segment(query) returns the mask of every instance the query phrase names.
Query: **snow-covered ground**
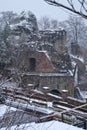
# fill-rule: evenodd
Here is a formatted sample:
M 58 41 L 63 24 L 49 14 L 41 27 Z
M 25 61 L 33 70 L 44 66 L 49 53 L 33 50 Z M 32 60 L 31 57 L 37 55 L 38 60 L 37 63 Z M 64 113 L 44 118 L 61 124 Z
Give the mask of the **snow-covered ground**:
M 71 125 L 67 124 L 57 121 L 53 120 L 54 121 L 50 121 L 42 123 L 34 123 L 36 122 L 21 125 L 17 126 L 17 125 L 10 127 L 10 129 L 11 130 L 83 130 L 83 129 L 75 127 Z M 12 108 L 8 109 L 10 108 L 4 105 L 0 105 L 0 117 L 3 116 L 3 115 L 6 111 L 7 109 L 15 111 L 17 109 Z M 1 128 L 0 130 L 4 130 L 9 129 L 9 128 L 3 127 L 5 128 Z
M 16 111 L 16 108 L 11 107 L 4 105 L 0 105 L 0 117 L 4 115 L 7 110 L 12 111 Z
M 81 91 L 81 93 L 84 99 L 86 98 L 87 100 L 87 91 Z
M 83 130 L 83 129 L 75 127 L 71 125 L 66 124 L 58 121 L 53 121 L 55 120 L 47 122 L 41 123 L 33 123 L 25 124 L 18 126 L 14 126 L 9 129 L 11 130 Z M 0 130 L 6 130 L 6 128 L 1 128 Z
M 17 83 L 16 82 L 12 82 L 8 81 L 9 82 L 3 83 L 2 88 L 16 88 L 17 87 Z

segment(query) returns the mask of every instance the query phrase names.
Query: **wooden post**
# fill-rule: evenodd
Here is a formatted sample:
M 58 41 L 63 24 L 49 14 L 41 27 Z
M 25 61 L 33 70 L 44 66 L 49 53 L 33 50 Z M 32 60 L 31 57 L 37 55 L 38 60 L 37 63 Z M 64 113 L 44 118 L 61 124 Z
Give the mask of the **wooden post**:
M 68 90 L 62 90 L 62 97 L 65 102 L 68 95 Z
M 87 104 L 87 97 L 85 99 Z
M 61 121 L 64 122 L 63 115 L 63 113 L 61 113 Z

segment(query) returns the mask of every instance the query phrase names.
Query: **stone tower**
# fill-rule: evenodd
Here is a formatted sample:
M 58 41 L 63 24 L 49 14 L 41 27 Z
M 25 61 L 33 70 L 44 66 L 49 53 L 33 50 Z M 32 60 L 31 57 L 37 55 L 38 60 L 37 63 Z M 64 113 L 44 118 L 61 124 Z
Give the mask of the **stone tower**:
M 57 33 L 55 35 L 57 39 L 55 40 L 54 45 L 55 48 L 58 52 L 59 53 L 61 54 L 65 52 L 66 50 L 65 44 L 66 42 L 66 31 L 62 29 L 63 30 L 59 30 L 55 32 Z
M 58 29 L 54 30 L 43 30 L 45 31 L 41 30 L 39 31 L 41 38 L 41 40 L 44 44 L 45 45 L 49 43 L 51 44 L 49 45 L 53 45 L 54 49 L 59 53 L 61 54 L 65 52 L 66 50 L 65 44 L 66 42 L 66 31 L 63 29 Z

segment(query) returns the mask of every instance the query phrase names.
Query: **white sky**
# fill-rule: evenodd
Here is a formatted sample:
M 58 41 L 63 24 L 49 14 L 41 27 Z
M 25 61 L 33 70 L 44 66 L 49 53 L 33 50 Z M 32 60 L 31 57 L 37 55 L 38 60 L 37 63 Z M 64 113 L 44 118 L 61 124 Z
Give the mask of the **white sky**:
M 56 7 L 50 5 L 45 2 L 43 1 L 45 0 L 0 0 L 0 12 L 3 11 L 13 11 L 18 13 L 19 12 L 20 12 L 24 10 L 28 10 L 33 11 L 31 12 L 35 14 L 37 18 L 39 18 L 43 16 L 48 16 L 52 18 L 56 19 L 60 21 L 62 21 L 66 19 L 67 19 L 69 14 L 62 9 L 60 9 Z

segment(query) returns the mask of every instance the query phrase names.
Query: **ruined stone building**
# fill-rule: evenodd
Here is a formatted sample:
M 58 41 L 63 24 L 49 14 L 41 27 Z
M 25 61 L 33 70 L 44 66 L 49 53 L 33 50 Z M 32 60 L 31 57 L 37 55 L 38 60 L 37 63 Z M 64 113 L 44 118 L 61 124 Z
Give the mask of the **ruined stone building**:
M 49 30 L 43 31 L 39 31 L 41 38 L 41 42 L 45 44 L 43 45 L 46 45 L 48 43 L 53 45 L 55 49 L 56 50 L 60 53 L 63 53 L 65 50 L 66 34 L 66 31 L 64 29 L 60 30 L 62 29 L 58 30 Z
M 17 68 L 22 80 L 26 87 L 28 83 L 29 84 L 38 84 L 38 89 L 43 90 L 43 87 L 49 87 L 50 91 L 58 91 L 61 95 L 61 91 L 64 90 L 68 90 L 70 96 L 74 96 L 74 82 L 76 64 L 75 63 L 73 64 L 68 53 L 65 45 L 66 41 L 66 31 L 64 30 L 53 30 L 55 31 L 49 30 L 45 30 L 47 31 L 39 31 L 39 35 L 38 38 L 36 37 L 30 41 L 25 45 L 25 44 L 20 46 L 16 51 L 15 55 L 16 55 L 17 62 L 16 63 L 13 59 L 11 67 Z

